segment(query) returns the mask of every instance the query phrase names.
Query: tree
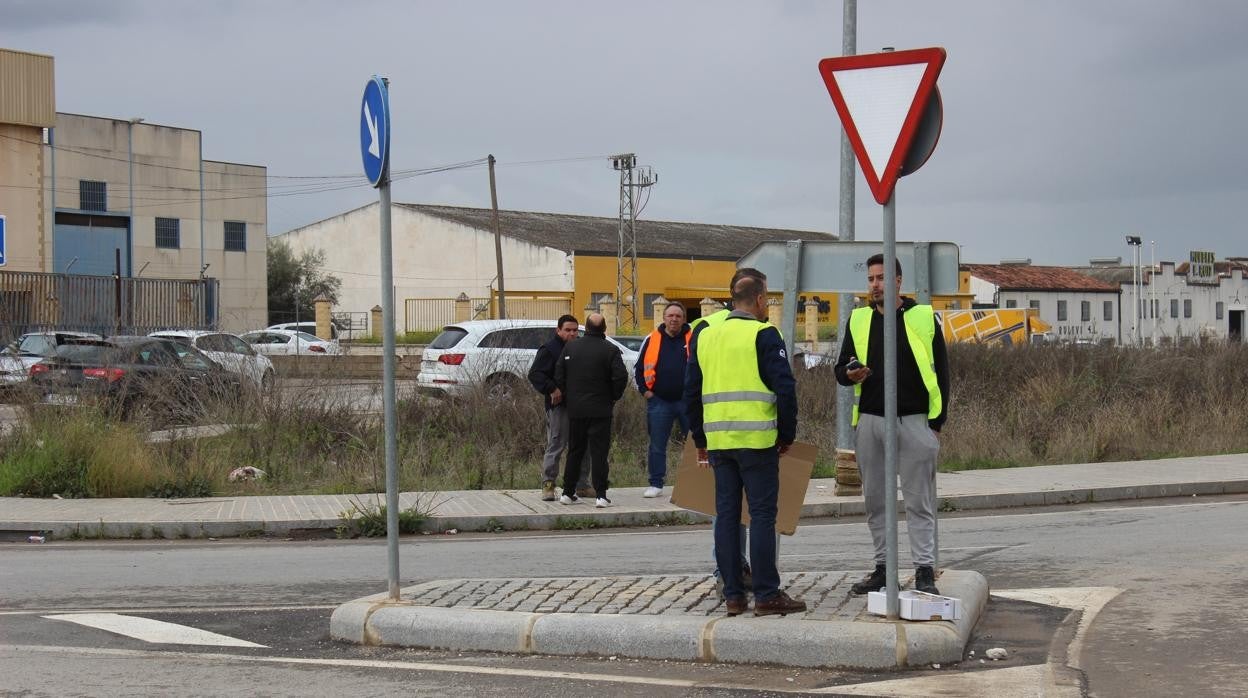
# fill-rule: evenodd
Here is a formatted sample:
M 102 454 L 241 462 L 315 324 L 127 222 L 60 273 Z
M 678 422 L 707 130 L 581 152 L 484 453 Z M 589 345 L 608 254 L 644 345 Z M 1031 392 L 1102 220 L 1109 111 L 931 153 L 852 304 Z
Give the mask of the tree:
M 270 239 L 267 248 L 267 282 L 269 323 L 292 322 L 297 315 L 310 321 L 314 318 L 313 299 L 323 294 L 336 304 L 341 284 L 341 279 L 322 270 L 325 260 L 325 253 L 319 249 L 310 249 L 297 256 L 285 241 Z

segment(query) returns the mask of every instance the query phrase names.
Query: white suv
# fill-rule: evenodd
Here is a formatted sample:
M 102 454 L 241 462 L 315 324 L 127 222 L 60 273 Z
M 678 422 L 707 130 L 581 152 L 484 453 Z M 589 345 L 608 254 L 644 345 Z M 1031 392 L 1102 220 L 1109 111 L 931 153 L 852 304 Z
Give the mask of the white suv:
M 506 398 L 532 389 L 528 384 L 527 375 L 539 347 L 554 337 L 556 320 L 517 320 L 468 321 L 449 325 L 424 349 L 417 385 L 422 392 L 448 396 L 462 395 L 477 387 L 484 387 L 491 397 Z M 624 363 L 631 378 L 639 353 L 625 347 L 608 335 L 607 340 L 620 349 Z

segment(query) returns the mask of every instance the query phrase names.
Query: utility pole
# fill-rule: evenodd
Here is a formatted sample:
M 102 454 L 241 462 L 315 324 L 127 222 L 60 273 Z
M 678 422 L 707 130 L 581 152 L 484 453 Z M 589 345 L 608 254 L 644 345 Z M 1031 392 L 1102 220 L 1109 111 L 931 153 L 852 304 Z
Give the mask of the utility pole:
M 501 246 L 501 236 L 499 222 L 495 175 L 495 158 L 491 153 L 488 157 L 489 178 L 492 207 L 492 222 L 494 235 L 496 264 L 496 271 L 498 286 L 498 305 L 499 319 L 506 319 L 506 308 L 503 260 Z
M 625 327 L 636 329 L 640 327 L 640 322 L 637 269 L 636 219 L 639 213 L 637 205 L 637 193 L 642 189 L 648 188 L 657 182 L 657 176 L 650 167 L 637 167 L 635 154 L 629 153 L 610 156 L 613 168 L 620 172 L 619 224 L 617 263 L 616 330 Z
M 856 236 L 855 221 L 855 155 L 847 134 L 842 127 L 841 136 L 839 188 L 839 240 L 854 241 Z M 851 413 L 853 408 L 853 388 L 841 386 L 837 389 L 837 405 L 836 409 L 837 425 L 837 448 L 851 450 L 855 448 Z M 856 55 L 856 0 L 843 0 L 842 56 Z M 838 295 L 837 335 L 840 345 L 849 340 L 848 336 L 842 336 L 851 314 L 854 294 L 843 293 Z

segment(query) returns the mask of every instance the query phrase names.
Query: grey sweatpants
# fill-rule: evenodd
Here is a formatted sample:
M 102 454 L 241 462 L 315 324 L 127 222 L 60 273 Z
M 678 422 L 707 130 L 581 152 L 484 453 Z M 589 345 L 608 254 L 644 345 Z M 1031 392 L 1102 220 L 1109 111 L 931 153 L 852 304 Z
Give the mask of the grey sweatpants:
M 901 416 L 898 431 L 898 471 L 906 516 L 906 526 L 910 543 L 912 561 L 915 566 L 930 566 L 934 564 L 934 546 L 936 507 L 934 477 L 940 442 L 929 426 L 926 414 Z M 873 542 L 875 563 L 881 565 L 886 563 L 886 537 L 884 452 L 885 418 L 862 413 L 856 429 L 856 458 L 861 477 L 868 523 Z
M 560 404 L 546 410 L 547 422 L 547 445 L 543 460 L 542 481 L 558 481 L 560 470 L 560 460 L 565 449 L 569 445 L 570 425 L 567 408 Z M 577 487 L 581 489 L 588 487 L 589 469 L 583 466 Z

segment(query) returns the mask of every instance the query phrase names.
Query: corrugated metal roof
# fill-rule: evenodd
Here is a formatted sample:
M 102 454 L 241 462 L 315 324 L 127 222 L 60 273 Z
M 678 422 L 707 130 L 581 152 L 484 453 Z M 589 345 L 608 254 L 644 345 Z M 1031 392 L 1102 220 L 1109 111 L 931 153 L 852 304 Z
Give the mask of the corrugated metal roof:
M 1004 291 L 1085 291 L 1118 292 L 1120 286 L 1096 279 L 1065 267 L 1020 265 L 964 264 L 962 270 L 970 272 L 972 276 L 990 282 Z
M 1083 275 L 1114 286 L 1119 287 L 1124 284 L 1133 284 L 1133 267 L 1129 265 L 1098 265 L 1089 267 L 1070 267 L 1071 270 Z M 1146 267 L 1143 271 L 1145 283 L 1148 283 L 1149 271 Z
M 50 56 L 0 48 L 0 123 L 46 128 L 55 126 L 54 59 Z
M 640 219 L 636 221 L 638 254 L 644 256 L 738 259 L 760 242 L 796 240 L 835 240 L 836 236 L 822 232 L 649 220 Z M 619 219 L 613 218 L 551 213 L 499 210 L 500 234 L 536 245 L 546 246 L 569 253 L 617 255 Z M 488 231 L 492 230 L 492 213 L 490 209 L 414 204 L 395 204 L 402 207 L 453 222 Z

